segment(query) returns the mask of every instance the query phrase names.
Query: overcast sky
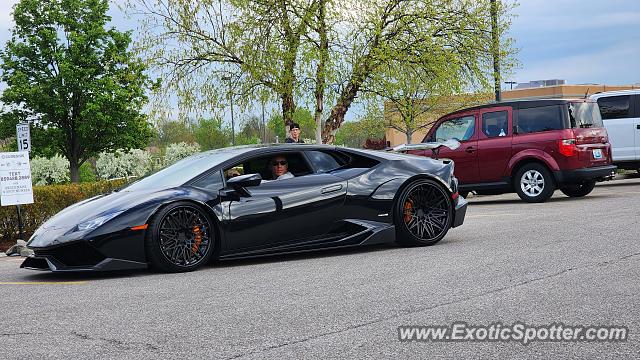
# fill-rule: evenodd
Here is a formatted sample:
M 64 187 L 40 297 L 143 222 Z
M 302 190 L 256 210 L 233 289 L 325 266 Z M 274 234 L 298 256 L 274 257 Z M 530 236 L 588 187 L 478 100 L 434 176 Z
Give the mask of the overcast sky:
M 520 0 L 520 5 L 514 9 L 515 16 L 511 29 L 511 36 L 515 41 L 515 45 L 519 50 L 517 56 L 519 67 L 515 69 L 514 74 L 503 79 L 521 82 L 546 79 L 564 79 L 569 84 L 596 83 L 609 85 L 630 84 L 640 84 L 640 0 Z M 4 45 L 9 38 L 12 25 L 11 8 L 18 0 L 0 0 L 0 44 Z M 135 28 L 136 24 L 126 20 L 112 0 L 111 13 L 113 25 L 122 30 L 130 30 Z

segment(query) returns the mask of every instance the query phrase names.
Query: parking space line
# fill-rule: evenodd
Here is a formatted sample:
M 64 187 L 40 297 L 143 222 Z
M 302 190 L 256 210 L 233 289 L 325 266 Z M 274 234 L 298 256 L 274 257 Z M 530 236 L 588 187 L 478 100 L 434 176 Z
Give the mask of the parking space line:
M 87 281 L 25 281 L 23 282 L 0 282 L 0 285 L 81 285 L 89 282 Z
M 470 218 L 482 217 L 486 217 L 505 216 L 516 216 L 519 214 L 505 213 L 499 213 L 497 214 L 486 214 L 472 215 L 468 215 L 464 217 L 466 218 Z

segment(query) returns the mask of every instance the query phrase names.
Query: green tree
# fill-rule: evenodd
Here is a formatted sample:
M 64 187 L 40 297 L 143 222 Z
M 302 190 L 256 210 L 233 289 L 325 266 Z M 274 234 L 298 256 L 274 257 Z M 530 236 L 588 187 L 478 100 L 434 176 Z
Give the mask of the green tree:
M 433 68 L 432 60 L 440 64 L 442 55 L 459 71 L 455 75 L 482 88 L 488 87 L 494 52 L 502 59 L 507 57 L 508 51 L 491 51 L 490 0 L 386 0 L 364 1 L 302 0 L 129 0 L 139 5 L 134 10 L 147 16 L 144 21 L 145 29 L 162 29 L 161 33 L 147 30 L 140 46 L 151 61 L 166 71 L 167 78 L 173 79 L 166 84 L 175 89 L 185 104 L 205 108 L 194 100 L 199 98 L 207 103 L 220 105 L 220 95 L 228 92 L 221 79 L 232 73 L 230 85 L 235 99 L 247 106 L 256 99 L 256 92 L 266 89 L 270 96 L 281 103 L 283 125 L 291 122 L 296 109 L 296 101 L 313 93 L 315 122 L 322 126 L 321 137 L 323 142 L 332 143 L 346 113 L 375 76 L 388 71 L 388 64 Z M 502 35 L 508 27 L 508 22 L 502 22 L 498 35 Z M 498 7 L 503 17 L 508 11 L 508 7 Z M 314 132 L 306 131 L 305 137 L 313 137 Z
M 275 136 L 273 132 L 267 125 L 263 126 L 261 118 L 255 115 L 250 115 L 241 121 L 241 126 L 240 131 L 237 135 L 237 145 L 253 144 L 265 142 L 270 142 L 270 139 L 274 139 Z
M 194 132 L 193 125 L 185 121 L 164 120 L 158 122 L 155 137 L 152 141 L 152 144 L 160 148 L 164 148 L 169 144 L 182 142 L 189 143 L 193 143 L 197 141 Z
M 366 103 L 365 111 L 363 115 L 357 117 L 356 121 L 347 121 L 340 127 L 336 134 L 335 144 L 358 148 L 363 147 L 365 143 L 368 139 L 375 140 L 384 140 L 386 127 L 383 111 L 378 102 L 372 102 Z
M 291 123 L 296 108 L 295 97 L 299 84 L 297 68 L 301 65 L 299 55 L 302 42 L 317 8 L 317 0 L 230 0 L 208 1 L 180 0 L 129 0 L 129 9 L 137 14 L 147 15 L 142 21 L 143 35 L 139 45 L 155 67 L 167 76 L 166 87 L 180 94 L 180 100 L 186 109 L 201 108 L 212 105 L 219 106 L 225 99 L 220 96 L 229 92 L 224 79 L 230 79 L 234 100 L 245 107 L 252 96 L 266 88 L 281 104 L 283 123 Z
M 221 119 L 208 118 L 206 119 L 201 119 L 195 127 L 194 132 L 195 139 L 200 146 L 202 151 L 230 146 L 231 142 L 231 129 L 223 126 L 223 123 Z
M 7 85 L 0 100 L 11 106 L 15 116 L 3 116 L 3 120 L 16 121 L 29 121 L 32 127 L 34 149 L 49 147 L 63 154 L 70 162 L 71 181 L 79 182 L 79 167 L 88 159 L 103 151 L 110 151 L 119 148 L 142 147 L 148 143 L 151 128 L 140 110 L 146 100 L 145 91 L 150 84 L 142 61 L 134 57 L 128 49 L 131 42 L 130 34 L 106 27 L 110 17 L 106 15 L 108 8 L 108 0 L 22 0 L 15 5 L 13 14 L 16 25 L 12 30 L 12 37 L 0 53 L 2 78 Z

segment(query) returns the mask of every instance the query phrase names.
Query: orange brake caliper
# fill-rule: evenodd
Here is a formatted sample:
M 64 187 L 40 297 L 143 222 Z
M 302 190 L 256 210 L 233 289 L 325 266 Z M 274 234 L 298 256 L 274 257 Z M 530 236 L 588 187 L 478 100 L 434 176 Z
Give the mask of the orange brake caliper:
M 198 226 L 194 226 L 193 229 L 195 236 L 194 242 L 192 246 L 192 254 L 195 254 L 197 251 L 202 241 L 202 233 L 199 227 Z
M 413 202 L 411 199 L 407 199 L 404 204 L 403 211 L 404 217 L 404 221 L 407 225 L 411 220 L 411 213 L 413 209 Z

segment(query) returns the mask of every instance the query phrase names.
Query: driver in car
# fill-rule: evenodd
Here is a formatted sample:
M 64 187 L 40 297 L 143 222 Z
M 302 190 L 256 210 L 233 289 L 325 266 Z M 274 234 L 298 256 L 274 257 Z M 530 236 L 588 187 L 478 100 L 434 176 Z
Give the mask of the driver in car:
M 290 172 L 288 170 L 288 161 L 283 155 L 278 155 L 271 159 L 270 163 L 274 181 L 275 180 L 280 180 L 285 179 L 292 178 L 295 176 Z

